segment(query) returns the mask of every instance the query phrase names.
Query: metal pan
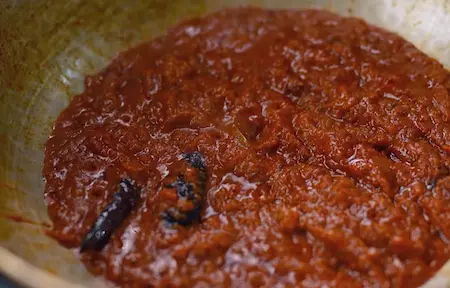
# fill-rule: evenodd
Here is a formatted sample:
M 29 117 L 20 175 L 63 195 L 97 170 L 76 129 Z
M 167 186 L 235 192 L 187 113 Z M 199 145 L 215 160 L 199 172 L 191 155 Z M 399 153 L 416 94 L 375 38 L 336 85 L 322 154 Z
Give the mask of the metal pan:
M 48 223 L 46 208 L 43 199 L 43 182 L 41 176 L 43 157 L 43 145 L 59 112 L 68 104 L 72 96 L 81 92 L 83 88 L 83 75 L 95 73 L 106 65 L 118 52 L 138 43 L 150 39 L 181 19 L 200 15 L 224 6 L 248 4 L 280 8 L 294 8 L 317 7 L 331 10 L 343 15 L 353 15 L 401 35 L 450 69 L 450 0 L 315 0 L 294 1 L 284 0 L 269 1 L 221 0 L 217 1 L 147 0 L 128 1 L 124 0 L 109 1 L 103 0 L 40 0 L 2 0 L 0 4 L 0 208 L 0 271 L 22 284 L 31 287 L 64 287 L 103 286 L 103 281 L 88 274 L 73 252 L 61 247 L 53 240 L 45 235 L 45 227 L 37 223 Z M 430 287 L 450 287 L 450 262 L 425 286 Z M 19 223 L 4 215 L 20 215 L 36 223 Z

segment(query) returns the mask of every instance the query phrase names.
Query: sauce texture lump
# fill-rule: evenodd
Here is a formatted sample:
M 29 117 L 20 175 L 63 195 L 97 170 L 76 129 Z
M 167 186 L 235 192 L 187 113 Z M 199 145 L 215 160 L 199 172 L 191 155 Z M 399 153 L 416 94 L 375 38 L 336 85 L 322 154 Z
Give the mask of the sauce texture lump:
M 101 73 L 86 78 L 85 91 L 74 98 L 57 120 L 45 152 L 46 201 L 53 226 L 50 234 L 68 247 L 79 247 L 98 216 L 113 198 L 122 180 L 129 179 L 139 187 L 139 200 L 102 249 L 80 253 L 88 270 L 124 287 L 342 287 L 417 287 L 433 276 L 450 256 L 450 74 L 438 63 L 398 36 L 352 18 L 345 18 L 323 11 L 266 10 L 255 8 L 239 8 L 226 10 L 181 23 L 162 36 L 119 55 Z M 206 169 L 205 193 L 193 204 L 185 201 L 186 209 L 201 209 L 197 218 L 184 224 L 170 223 L 161 216 L 162 208 L 179 202 L 170 187 L 194 187 L 177 174 L 188 169 L 179 156 L 195 151 L 204 156 Z

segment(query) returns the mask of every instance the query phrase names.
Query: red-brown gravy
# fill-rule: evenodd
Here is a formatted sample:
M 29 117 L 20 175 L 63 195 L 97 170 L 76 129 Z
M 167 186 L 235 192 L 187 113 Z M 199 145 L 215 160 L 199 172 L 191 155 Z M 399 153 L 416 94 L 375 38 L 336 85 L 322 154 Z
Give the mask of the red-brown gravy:
M 140 200 L 132 212 L 113 234 L 108 244 L 100 252 L 90 251 L 82 252 L 82 259 L 89 270 L 122 286 L 135 287 L 415 287 L 425 283 L 450 257 L 450 74 L 438 63 L 398 36 L 352 18 L 345 18 L 323 11 L 297 11 L 238 8 L 223 11 L 181 23 L 162 36 L 119 55 L 99 74 L 87 77 L 85 92 L 75 98 L 59 117 L 46 147 L 44 173 L 49 214 L 54 224 L 52 235 L 68 247 L 78 247 L 95 220 L 112 198 L 122 178 L 132 179 L 140 188 Z M 167 225 L 161 217 L 161 203 L 174 195 L 161 193 L 166 176 L 177 170 L 180 154 L 197 150 L 206 158 L 206 194 L 199 220 L 187 225 Z

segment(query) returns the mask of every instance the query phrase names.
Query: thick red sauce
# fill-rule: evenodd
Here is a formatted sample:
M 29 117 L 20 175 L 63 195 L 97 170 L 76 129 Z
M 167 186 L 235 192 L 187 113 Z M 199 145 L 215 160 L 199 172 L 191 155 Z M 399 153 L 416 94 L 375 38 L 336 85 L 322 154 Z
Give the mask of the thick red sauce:
M 450 74 L 436 61 L 426 56 L 400 37 L 351 18 L 343 18 L 324 11 L 274 11 L 241 7 L 181 23 L 163 36 L 121 54 L 101 73 L 86 78 L 86 91 L 75 98 L 59 117 L 46 147 L 44 172 L 49 213 L 54 225 L 52 235 L 68 247 L 78 247 L 97 217 L 110 201 L 124 176 L 134 180 L 141 190 L 138 204 L 100 252 L 84 251 L 81 257 L 89 270 L 123 286 L 132 287 L 202 287 L 219 286 L 252 287 L 414 287 L 426 282 L 450 257 Z M 207 167 L 206 200 L 202 207 L 200 220 L 188 225 L 165 226 L 159 211 L 170 196 L 162 188 L 166 177 L 178 169 L 179 154 L 197 150 L 205 156 Z

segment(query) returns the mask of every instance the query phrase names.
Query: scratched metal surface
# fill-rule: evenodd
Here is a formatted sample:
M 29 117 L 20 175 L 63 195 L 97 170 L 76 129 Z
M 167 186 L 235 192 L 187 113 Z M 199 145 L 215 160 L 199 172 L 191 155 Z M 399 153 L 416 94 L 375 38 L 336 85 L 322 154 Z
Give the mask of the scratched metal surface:
M 118 52 L 161 33 L 170 25 L 184 18 L 201 15 L 224 6 L 246 4 L 280 8 L 318 7 L 332 10 L 343 15 L 353 15 L 400 34 L 450 69 L 450 0 L 314 0 L 293 1 L 285 0 L 270 1 L 256 0 L 174 0 L 134 1 L 118 0 L 113 1 L 101 0 L 40 0 L 0 0 L 0 214 L 17 214 L 37 222 L 48 222 L 45 204 L 43 200 L 43 184 L 41 174 L 43 158 L 43 146 L 51 130 L 52 123 L 71 98 L 83 90 L 83 76 L 97 72 L 107 64 Z M 0 215 L 0 270 L 26 286 L 49 287 L 78 285 L 97 286 L 103 282 L 89 275 L 79 262 L 74 252 L 61 247 L 45 235 L 45 229 L 38 225 L 15 223 Z M 433 281 L 432 287 L 449 287 L 450 265 L 447 265 Z

